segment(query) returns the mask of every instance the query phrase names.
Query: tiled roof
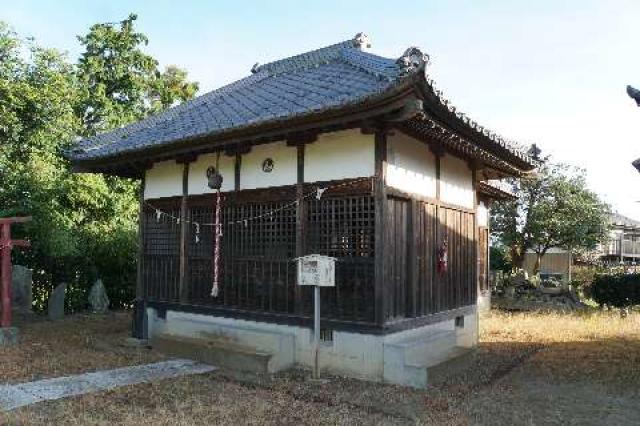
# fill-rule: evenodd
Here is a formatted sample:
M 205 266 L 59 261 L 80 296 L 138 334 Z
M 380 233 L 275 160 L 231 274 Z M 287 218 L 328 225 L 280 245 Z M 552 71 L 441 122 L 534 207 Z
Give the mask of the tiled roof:
M 640 229 L 640 221 L 635 220 L 622 215 L 618 213 L 611 213 L 610 217 L 612 225 L 616 227 L 622 227 L 629 228 Z
M 433 82 L 426 77 L 424 67 L 428 58 L 415 48 L 408 49 L 400 59 L 389 59 L 363 51 L 362 46 L 369 46 L 366 37 L 359 33 L 354 39 L 266 64 L 253 66 L 252 75 L 138 122 L 79 142 L 67 155 L 74 162 L 105 159 L 121 154 L 139 152 L 177 142 L 206 137 L 215 137 L 229 131 L 259 126 L 355 105 L 379 98 L 399 87 L 410 77 L 420 75 L 445 109 L 478 137 L 488 138 L 491 144 L 525 165 L 529 159 L 523 150 L 481 127 L 458 112 L 433 87 Z

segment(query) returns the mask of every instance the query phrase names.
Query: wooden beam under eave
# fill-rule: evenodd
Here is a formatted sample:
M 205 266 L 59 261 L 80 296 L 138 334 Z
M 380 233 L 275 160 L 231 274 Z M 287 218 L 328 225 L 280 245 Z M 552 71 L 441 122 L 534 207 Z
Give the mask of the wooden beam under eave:
M 316 142 L 318 138 L 318 134 L 317 130 L 312 132 L 306 132 L 294 133 L 287 136 L 286 141 L 287 146 L 298 146 Z
M 182 154 L 176 157 L 175 159 L 176 163 L 181 164 L 187 164 L 193 162 L 197 160 L 198 155 L 194 153 L 188 153 L 186 154 Z
M 224 155 L 233 157 L 234 156 L 247 154 L 251 152 L 252 146 L 251 144 L 245 143 L 240 143 L 242 144 L 238 144 L 227 147 L 224 151 Z

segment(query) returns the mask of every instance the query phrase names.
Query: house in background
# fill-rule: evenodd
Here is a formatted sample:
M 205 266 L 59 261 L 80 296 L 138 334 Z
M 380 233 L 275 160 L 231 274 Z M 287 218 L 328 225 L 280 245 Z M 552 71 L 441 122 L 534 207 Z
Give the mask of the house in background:
M 562 281 L 566 281 L 570 279 L 572 261 L 572 257 L 568 250 L 558 248 L 550 248 L 540 261 L 539 272 L 541 279 L 553 278 Z M 529 276 L 533 276 L 536 262 L 537 260 L 537 255 L 533 250 L 529 250 L 525 255 L 523 267 Z
M 255 67 L 250 76 L 134 124 L 82 141 L 68 154 L 77 172 L 97 172 L 140 179 L 140 254 L 134 334 L 166 349 L 194 348 L 193 353 L 224 352 L 219 362 L 252 353 L 260 359 L 242 364 L 271 372 L 297 364 L 312 366 L 312 290 L 297 286 L 294 258 L 314 252 L 336 258 L 336 287 L 322 289 L 322 326 L 321 367 L 334 372 L 377 381 L 425 386 L 428 368 L 477 345 L 477 291 L 487 273 L 488 203 L 497 195 L 488 180 L 527 173 L 535 167 L 525 153 L 456 110 L 434 86 L 426 71 L 429 57 L 414 47 L 395 60 L 368 53 L 368 38 L 359 34 L 354 39 Z M 215 208 L 222 209 L 220 246 L 215 250 Z M 220 205 L 206 176 L 222 176 Z M 211 296 L 217 259 L 220 267 L 218 295 Z
M 608 241 L 597 248 L 594 253 L 599 261 L 604 265 L 613 266 L 625 265 L 630 266 L 640 263 L 640 222 L 617 213 L 611 213 L 610 218 L 611 228 Z M 553 277 L 562 280 L 570 279 L 572 266 L 575 260 L 567 250 L 559 248 L 551 248 L 541 260 L 540 273 L 541 278 Z M 532 276 L 537 256 L 533 251 L 529 251 L 525 256 L 524 269 Z
M 608 243 L 603 245 L 600 249 L 601 260 L 606 264 L 618 264 L 623 263 L 627 265 L 635 264 L 640 262 L 640 222 L 617 213 L 613 213 L 610 218 L 612 228 L 610 232 L 610 238 Z

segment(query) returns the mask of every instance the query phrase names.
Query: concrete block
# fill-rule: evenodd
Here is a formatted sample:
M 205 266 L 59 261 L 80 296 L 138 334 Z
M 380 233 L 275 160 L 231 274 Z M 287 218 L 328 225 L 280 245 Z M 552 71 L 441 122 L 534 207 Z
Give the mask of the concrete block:
M 491 308 L 491 292 L 489 291 L 479 292 L 478 297 L 477 304 L 477 308 L 479 312 L 486 312 L 490 310 Z
M 333 341 L 322 343 L 319 349 L 320 370 L 365 380 L 382 381 L 421 388 L 426 386 L 430 368 L 454 357 L 464 348 L 477 346 L 478 334 L 477 312 L 465 316 L 462 327 L 456 325 L 453 319 L 386 335 L 355 333 L 333 330 Z M 237 345 L 249 347 L 254 351 L 270 355 L 266 371 L 273 372 L 288 368 L 296 364 L 310 368 L 314 364 L 312 330 L 305 327 L 268 323 L 182 312 L 167 311 L 163 319 L 157 316 L 154 309 L 148 309 L 149 333 L 151 337 L 164 334 L 223 342 L 227 345 Z M 224 365 L 207 358 L 207 362 L 217 365 Z
M 199 339 L 225 341 L 231 344 L 253 348 L 257 351 L 270 354 L 269 372 L 274 372 L 292 367 L 295 363 L 295 345 L 296 341 L 294 333 L 281 325 L 255 322 L 235 319 L 216 317 L 204 315 L 167 311 L 166 320 L 162 320 L 154 317 L 154 324 L 149 329 L 152 336 L 160 334 L 189 337 Z
M 0 347 L 5 346 L 12 346 L 18 344 L 18 329 L 15 327 L 2 327 L 0 330 Z
M 242 346 L 220 339 L 202 339 L 168 335 L 155 335 L 151 341 L 152 348 L 174 356 L 192 359 L 218 367 L 223 367 L 236 370 L 260 373 L 268 373 L 273 372 L 273 368 L 269 365 L 271 354 L 260 352 L 248 347 Z

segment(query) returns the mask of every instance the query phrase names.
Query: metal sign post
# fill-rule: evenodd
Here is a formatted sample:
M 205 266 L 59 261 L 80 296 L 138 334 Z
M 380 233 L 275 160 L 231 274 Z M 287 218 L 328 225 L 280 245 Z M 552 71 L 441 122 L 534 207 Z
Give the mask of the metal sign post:
M 320 286 L 316 285 L 314 288 L 314 364 L 313 379 L 320 379 L 319 362 L 319 355 L 320 333 Z
M 314 340 L 313 344 L 314 358 L 314 362 L 313 379 L 320 379 L 319 358 L 320 334 L 320 287 L 335 287 L 335 258 L 324 256 L 317 254 L 313 254 L 297 258 L 298 264 L 298 285 L 309 285 L 314 287 Z

